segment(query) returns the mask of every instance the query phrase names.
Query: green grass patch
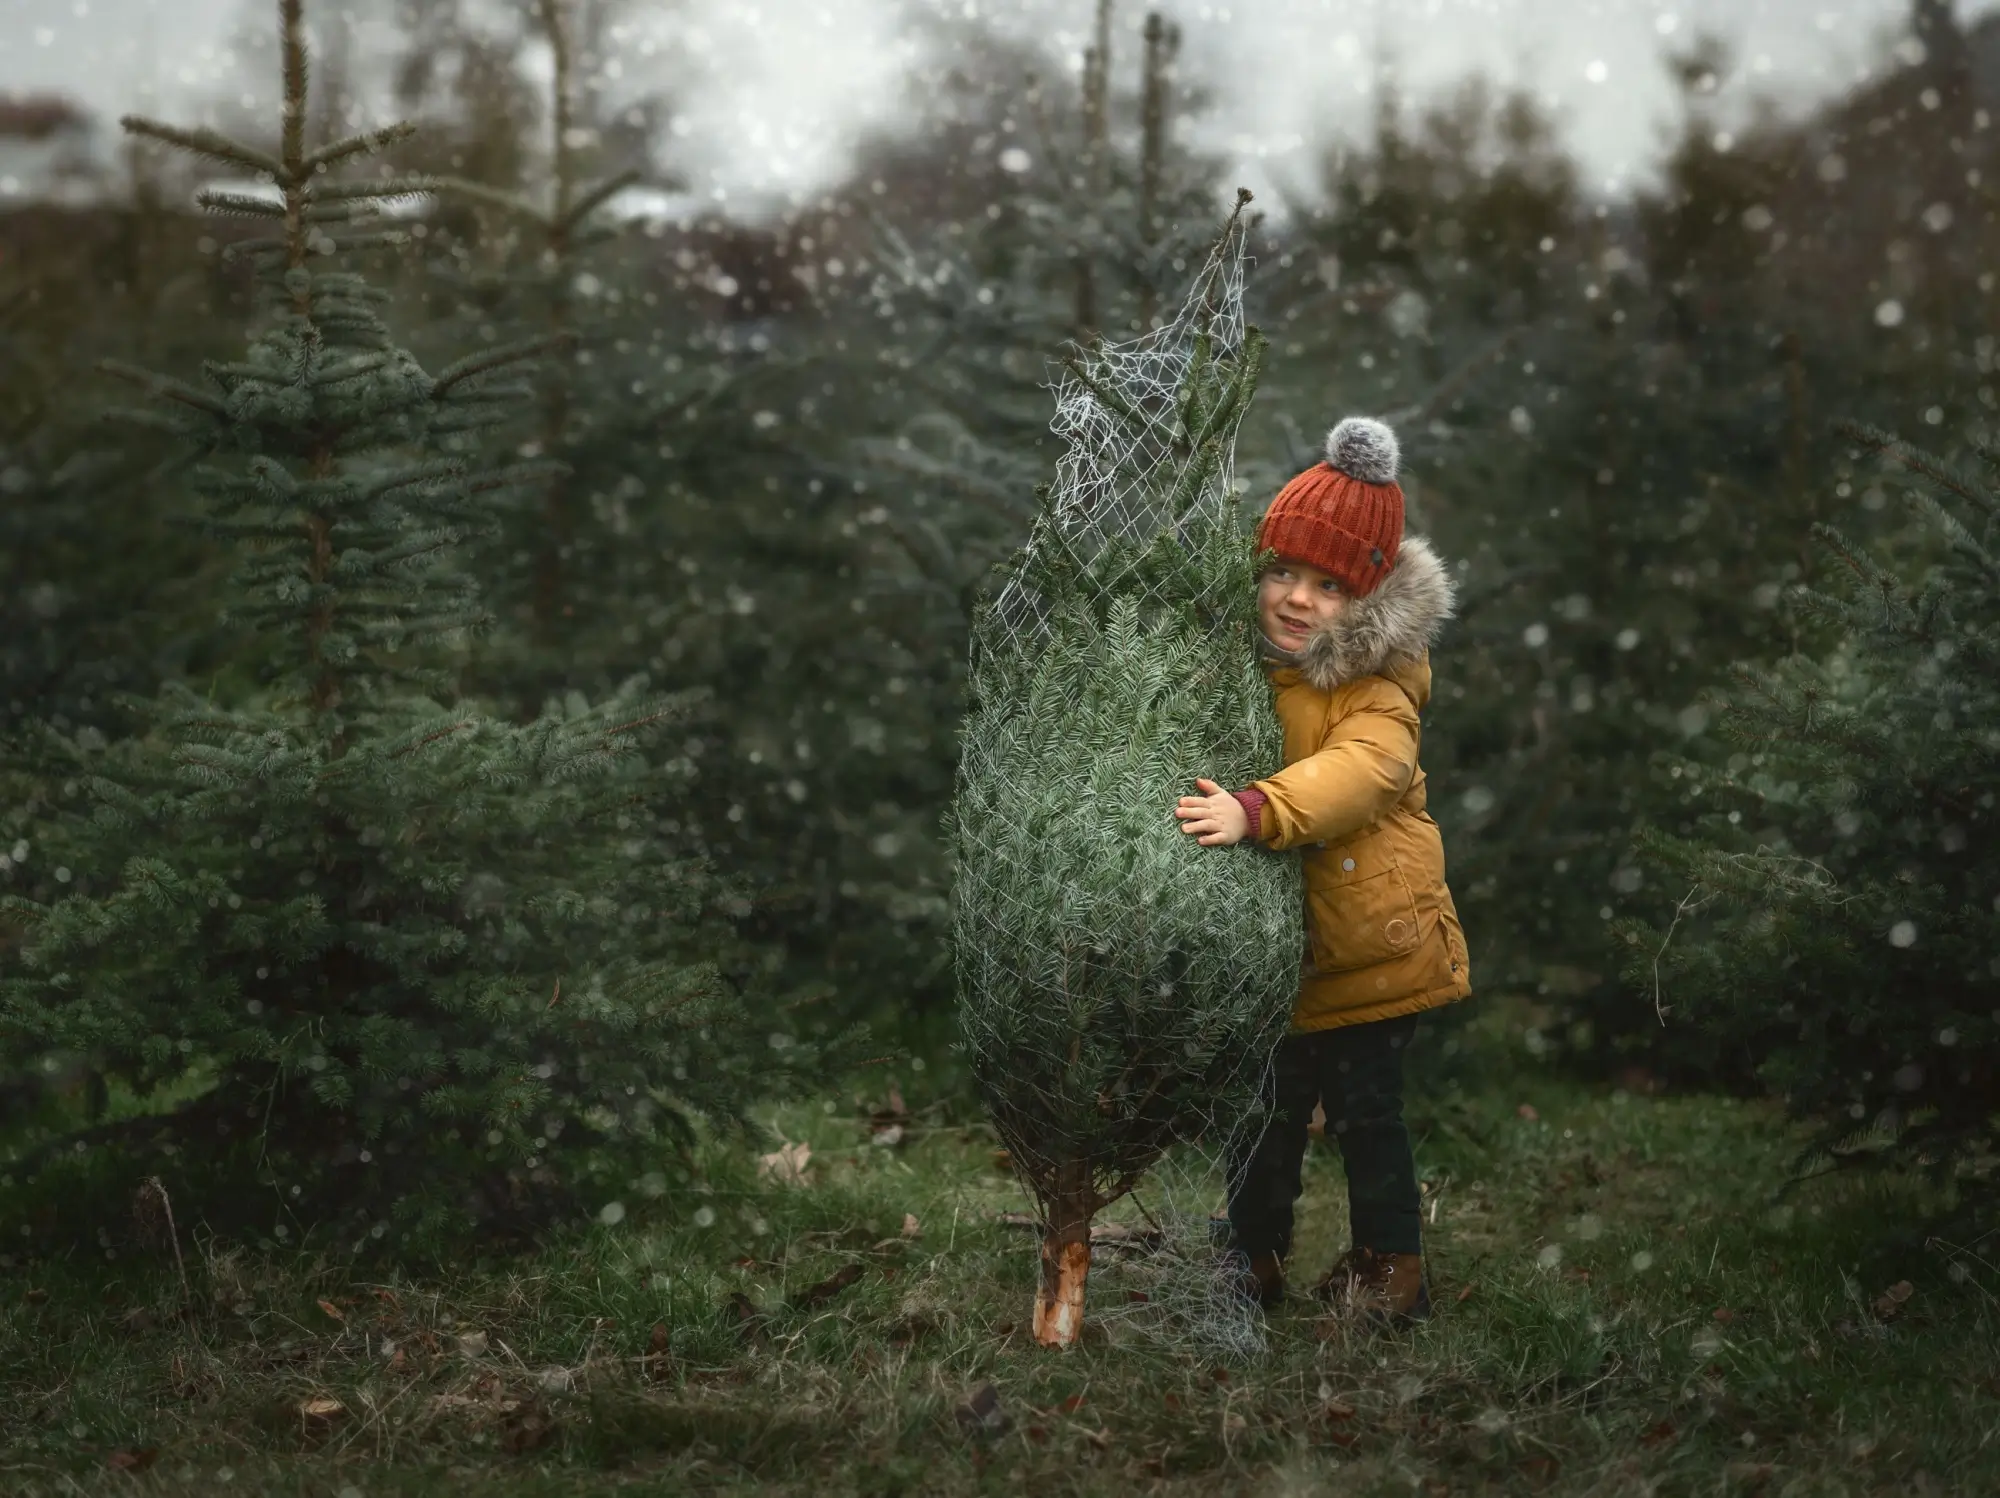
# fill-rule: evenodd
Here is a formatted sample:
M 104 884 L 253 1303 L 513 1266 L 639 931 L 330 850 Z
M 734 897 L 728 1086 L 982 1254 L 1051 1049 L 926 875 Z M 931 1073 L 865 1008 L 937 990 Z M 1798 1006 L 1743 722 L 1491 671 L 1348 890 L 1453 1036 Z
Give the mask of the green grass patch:
M 1229 1364 L 1142 1338 L 1112 1318 L 1075 1353 L 1051 1355 L 1028 1344 L 1034 1240 L 998 1216 L 1025 1206 L 982 1128 L 920 1113 L 898 1145 L 875 1145 L 858 1110 L 787 1109 L 772 1126 L 813 1151 L 805 1185 L 759 1178 L 752 1152 L 715 1145 L 694 1188 L 651 1181 L 623 1195 L 621 1221 L 579 1228 L 532 1255 L 395 1278 L 313 1249 L 235 1251 L 184 1230 L 192 1312 L 166 1247 L 10 1260 L 0 1279 L 0 1487 L 10 1492 L 389 1494 L 479 1490 L 514 1495 L 635 1491 L 835 1495 L 897 1493 L 1872 1493 L 2000 1491 L 2000 1360 L 1992 1285 L 1971 1246 L 1926 1239 L 1942 1203 L 1896 1178 L 1818 1183 L 1778 1201 L 1796 1136 L 1768 1106 L 1707 1098 L 1649 1098 L 1512 1073 L 1507 1080 L 1432 1090 L 1417 1104 L 1437 1320 L 1407 1333 L 1376 1337 L 1300 1303 L 1271 1317 L 1268 1356 Z M 1307 1281 L 1346 1245 L 1338 1158 L 1321 1147 L 1312 1153 L 1296 1278 Z M 998 1399 L 985 1420 L 966 1401 L 988 1383 Z

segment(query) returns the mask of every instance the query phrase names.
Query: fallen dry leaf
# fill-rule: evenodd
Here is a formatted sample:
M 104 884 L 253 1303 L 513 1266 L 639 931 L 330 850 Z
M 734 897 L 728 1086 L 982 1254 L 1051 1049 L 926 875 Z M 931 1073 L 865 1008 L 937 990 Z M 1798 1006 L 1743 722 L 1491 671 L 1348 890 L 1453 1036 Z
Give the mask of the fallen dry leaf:
M 506 1413 L 501 1424 L 500 1443 L 503 1449 L 514 1455 L 535 1450 L 546 1444 L 556 1432 L 556 1422 L 546 1406 L 537 1399 L 520 1403 Z
M 141 1472 L 153 1466 L 159 1455 L 159 1447 L 144 1447 L 130 1450 L 123 1449 L 112 1452 L 106 1459 L 105 1465 L 112 1471 Z
M 489 1338 L 487 1333 L 482 1330 L 458 1334 L 456 1341 L 457 1348 L 462 1355 L 469 1357 L 483 1356 L 488 1350 Z
M 855 1284 L 864 1274 L 863 1266 L 858 1263 L 851 1263 L 844 1266 L 829 1277 L 801 1292 L 793 1299 L 792 1304 L 795 1309 L 806 1309 L 831 1298 Z
M 1543 1454 L 1529 1457 L 1519 1464 L 1518 1470 L 1533 1483 L 1544 1484 L 1554 1480 L 1560 1469 L 1560 1462 L 1552 1456 Z
M 1914 1286 L 1910 1281 L 1902 1280 L 1889 1287 L 1875 1300 L 1873 1308 L 1877 1316 L 1885 1321 L 1893 1319 L 1902 1312 L 1914 1293 Z
M 1006 1431 L 1010 1421 L 1002 1406 L 996 1386 L 989 1382 L 978 1387 L 954 1411 L 954 1416 L 961 1429 L 969 1436 L 994 1436 Z
M 1013 1173 L 1013 1158 L 1010 1151 L 1003 1149 L 993 1151 L 991 1158 L 991 1164 L 994 1169 L 1003 1173 Z
M 325 1299 L 319 1299 L 317 1303 L 322 1312 L 335 1321 L 344 1324 L 346 1320 L 345 1313 L 330 1301 Z
M 906 1136 L 906 1129 L 902 1123 L 898 1122 L 876 1128 L 871 1135 L 871 1144 L 878 1147 L 893 1148 L 902 1144 Z
M 1535 1121 L 1539 1119 L 1539 1112 L 1532 1104 L 1524 1102 L 1517 1109 L 1517 1115 L 1521 1118 L 1528 1121 Z
M 915 1239 L 921 1237 L 921 1226 L 918 1218 L 913 1213 L 906 1213 L 903 1219 L 900 1232 L 901 1237 L 908 1239 Z
M 802 1186 L 808 1183 L 807 1170 L 812 1154 L 811 1145 L 801 1142 L 783 1142 L 778 1150 L 758 1156 L 758 1176 L 783 1185 Z

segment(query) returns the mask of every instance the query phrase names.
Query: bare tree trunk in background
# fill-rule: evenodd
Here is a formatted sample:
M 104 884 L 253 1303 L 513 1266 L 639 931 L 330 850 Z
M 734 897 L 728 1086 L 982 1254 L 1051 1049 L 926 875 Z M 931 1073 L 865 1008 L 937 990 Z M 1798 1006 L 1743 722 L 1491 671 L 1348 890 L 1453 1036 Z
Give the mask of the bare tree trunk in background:
M 1081 159 L 1086 201 L 1101 210 L 1108 186 L 1109 62 L 1113 0 L 1098 0 L 1094 44 L 1085 52 L 1082 95 L 1084 148 Z M 1076 271 L 1075 328 L 1078 340 L 1086 340 L 1098 329 L 1099 313 L 1094 254 L 1087 244 L 1079 253 Z
M 1152 251 L 1159 239 L 1158 209 L 1163 188 L 1172 67 L 1180 41 L 1180 31 L 1155 11 L 1148 14 L 1144 33 L 1145 47 L 1142 104 L 1142 142 L 1138 233 L 1144 252 Z M 1156 320 L 1159 293 L 1153 275 L 1143 276 L 1141 294 L 1141 333 L 1150 329 Z
M 570 249 L 567 223 L 576 192 L 574 117 L 574 59 L 563 0 L 538 0 L 536 13 L 550 45 L 553 63 L 551 122 L 554 203 L 546 252 L 560 268 Z M 546 523 L 533 577 L 533 617 L 537 631 L 546 639 L 563 609 L 564 560 L 573 544 L 575 528 L 567 483 L 557 476 L 546 483 L 543 505 Z M 560 451 L 568 428 L 570 395 L 566 370 L 545 381 L 540 444 L 545 455 Z M 550 283 L 546 331 L 554 337 L 568 337 L 573 327 L 570 276 L 559 272 Z
M 1780 339 L 1787 404 L 1787 440 L 1784 458 L 1784 480 L 1793 515 L 1801 519 L 1798 560 L 1802 582 L 1811 579 L 1812 560 L 1818 549 L 1810 530 L 1818 519 L 1818 501 L 1810 480 L 1808 448 L 1809 432 L 1806 383 L 1801 339 L 1796 330 L 1787 330 Z

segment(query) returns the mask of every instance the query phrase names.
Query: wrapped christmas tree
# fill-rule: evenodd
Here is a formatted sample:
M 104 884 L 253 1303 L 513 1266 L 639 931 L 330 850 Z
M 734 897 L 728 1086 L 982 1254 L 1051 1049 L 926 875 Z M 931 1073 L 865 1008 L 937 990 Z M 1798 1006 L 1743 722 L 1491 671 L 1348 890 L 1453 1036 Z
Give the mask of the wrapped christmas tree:
M 1093 347 L 1067 366 L 1053 427 L 1067 446 L 1026 544 L 976 619 L 953 829 L 957 860 L 953 926 L 963 1035 L 981 1099 L 1041 1210 L 1043 1265 L 1033 1328 L 1042 1345 L 1069 1346 L 1081 1331 L 1092 1216 L 1124 1195 L 1174 1143 L 1220 1136 L 1246 1119 L 1296 990 L 1301 952 L 1301 898 L 1294 861 L 1251 847 L 1203 848 L 1180 832 L 1171 809 L 1200 776 L 1239 786 L 1279 766 L 1282 740 L 1256 652 L 1255 549 L 1238 521 L 1233 438 L 1256 384 L 1264 342 L 1242 322 L 1244 195 L 1174 320 L 1130 345 Z

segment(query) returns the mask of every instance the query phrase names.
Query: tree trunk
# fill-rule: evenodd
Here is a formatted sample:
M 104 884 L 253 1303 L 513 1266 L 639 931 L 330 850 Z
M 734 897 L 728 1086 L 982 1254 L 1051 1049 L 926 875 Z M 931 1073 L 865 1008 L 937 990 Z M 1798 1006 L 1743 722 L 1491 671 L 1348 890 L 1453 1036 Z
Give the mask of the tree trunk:
M 1048 1214 L 1042 1242 L 1040 1283 L 1033 1325 L 1035 1341 L 1043 1347 L 1066 1348 L 1075 1344 L 1082 1333 L 1086 1281 L 1090 1264 L 1090 1220 L 1094 1206 L 1087 1169 L 1078 1180 L 1064 1180 L 1064 1188 L 1047 1204 Z

